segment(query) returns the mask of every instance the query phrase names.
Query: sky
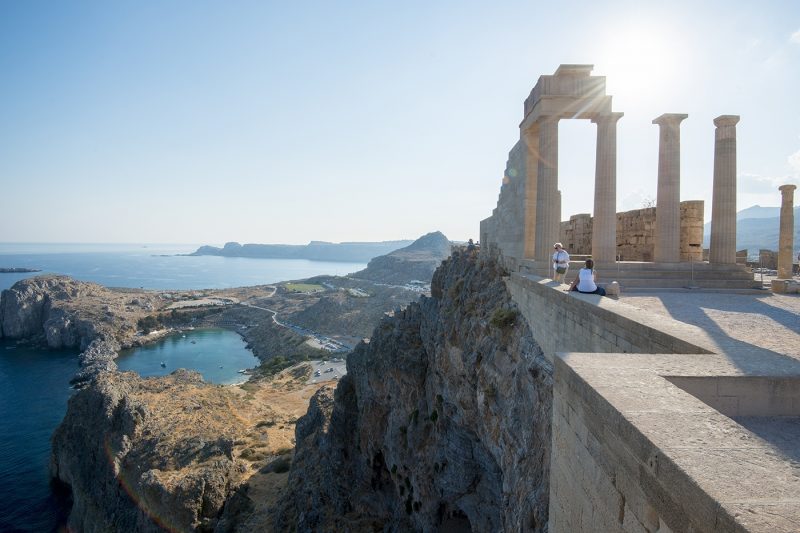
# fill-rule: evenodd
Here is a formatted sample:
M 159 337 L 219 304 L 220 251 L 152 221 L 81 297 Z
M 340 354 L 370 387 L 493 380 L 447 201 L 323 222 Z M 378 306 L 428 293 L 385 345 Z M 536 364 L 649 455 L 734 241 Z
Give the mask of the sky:
M 650 121 L 663 113 L 689 113 L 681 128 L 681 200 L 706 199 L 706 221 L 710 221 L 715 116 L 738 114 L 738 208 L 780 205 L 779 184 L 800 182 L 800 1 L 538 1 L 270 2 L 266 1 L 62 2 L 7 0 L 0 2 L 0 242 L 306 243 L 311 240 L 368 241 L 412 238 L 437 229 L 456 241 L 478 236 L 479 222 L 495 208 L 508 152 L 518 139 L 524 101 L 540 75 L 553 73 L 561 63 L 594 64 L 593 74 L 607 76 L 607 93 L 613 96 L 613 110 L 626 113 L 618 124 L 618 210 L 636 209 L 656 198 L 658 127 Z M 593 211 L 595 124 L 571 119 L 559 124 L 559 186 L 562 192 L 562 218 Z

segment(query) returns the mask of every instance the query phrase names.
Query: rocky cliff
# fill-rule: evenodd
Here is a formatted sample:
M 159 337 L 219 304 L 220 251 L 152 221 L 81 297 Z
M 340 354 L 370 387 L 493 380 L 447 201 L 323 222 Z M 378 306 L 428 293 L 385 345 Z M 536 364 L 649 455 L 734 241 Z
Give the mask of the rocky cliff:
M 90 343 L 99 338 L 121 342 L 125 344 L 132 343 L 136 330 L 136 321 L 154 309 L 159 304 L 157 295 L 127 291 L 115 291 L 97 284 L 78 281 L 65 276 L 40 276 L 19 281 L 0 295 L 0 337 L 37 340 L 52 349 L 69 348 L 87 349 Z
M 546 531 L 552 391 L 552 370 L 506 291 L 501 268 L 494 261 L 462 250 L 443 263 L 433 276 L 432 295 L 379 324 L 368 344 L 361 343 L 347 361 L 348 373 L 335 390 L 321 389 L 312 400 L 307 414 L 298 422 L 296 432 L 297 448 L 283 507 L 276 519 L 277 530 L 320 531 Z
M 444 234 L 438 231 L 424 235 L 408 246 L 370 260 L 366 269 L 353 273 L 351 277 L 363 279 L 381 283 L 401 285 L 414 281 L 428 282 L 441 261 L 450 255 L 451 244 Z
M 100 372 L 115 370 L 116 366 L 113 361 L 120 347 L 138 344 L 148 340 L 136 337 L 136 321 L 150 313 L 161 303 L 155 294 L 123 290 L 115 291 L 93 283 L 81 282 L 65 276 L 40 276 L 19 281 L 0 295 L 0 337 L 32 340 L 53 349 L 78 348 L 83 352 L 79 356 L 81 368 L 72 383 L 86 383 Z

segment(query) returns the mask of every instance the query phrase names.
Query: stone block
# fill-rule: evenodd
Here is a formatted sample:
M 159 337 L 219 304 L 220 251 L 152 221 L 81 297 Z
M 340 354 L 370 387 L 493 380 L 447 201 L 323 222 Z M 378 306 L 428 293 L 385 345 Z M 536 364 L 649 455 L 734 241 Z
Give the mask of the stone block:
M 620 286 L 617 281 L 613 281 L 605 285 L 606 295 L 609 296 L 620 296 Z

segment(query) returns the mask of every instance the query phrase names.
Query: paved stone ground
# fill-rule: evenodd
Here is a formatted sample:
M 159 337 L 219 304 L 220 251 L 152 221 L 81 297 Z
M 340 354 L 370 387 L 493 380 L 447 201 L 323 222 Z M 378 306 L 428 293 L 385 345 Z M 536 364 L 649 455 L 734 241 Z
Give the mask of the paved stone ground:
M 637 308 L 665 315 L 679 321 L 701 327 L 719 342 L 731 339 L 795 358 L 800 361 L 800 295 L 785 295 L 766 292 L 762 294 L 737 294 L 691 291 L 676 292 L 620 294 L 620 301 Z

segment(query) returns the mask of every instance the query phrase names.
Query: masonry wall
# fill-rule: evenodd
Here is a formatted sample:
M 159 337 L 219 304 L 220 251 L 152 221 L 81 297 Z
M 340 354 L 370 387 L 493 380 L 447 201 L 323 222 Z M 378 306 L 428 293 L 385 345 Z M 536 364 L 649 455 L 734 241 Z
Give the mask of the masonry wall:
M 710 353 L 708 350 L 660 329 L 657 324 L 644 322 L 642 317 L 627 315 L 625 310 L 618 309 L 614 300 L 597 296 L 563 292 L 545 283 L 518 273 L 512 273 L 507 285 L 515 302 L 531 327 L 534 337 L 542 348 L 547 358 L 552 362 L 556 352 L 651 353 L 683 353 L 687 354 Z
M 524 238 L 525 215 L 524 202 L 526 195 L 526 146 L 520 141 L 510 151 L 496 208 L 494 209 L 491 217 L 481 221 L 480 227 L 481 245 L 487 249 L 492 248 L 499 250 L 504 257 L 524 258 Z
M 653 262 L 656 207 L 617 213 L 617 254 L 625 261 Z M 681 212 L 680 216 L 681 224 L 680 261 L 702 261 L 702 253 L 704 210 L 704 201 L 681 201 L 680 208 Z M 591 255 L 593 217 L 588 214 L 572 215 L 569 220 L 561 223 L 560 238 L 569 252 L 576 255 Z
M 554 385 L 550 490 L 550 513 L 549 532 L 555 533 L 595 532 L 664 533 L 675 531 L 709 531 L 697 525 L 707 522 L 680 508 L 663 483 L 670 480 L 659 479 L 659 458 L 657 450 L 648 450 L 636 436 L 631 426 L 609 405 L 571 371 L 563 361 L 559 360 Z
M 678 504 L 680 487 L 692 481 L 659 458 L 659 450 L 595 390 L 584 382 L 558 354 L 571 352 L 614 353 L 658 353 L 709 354 L 709 350 L 693 343 L 679 326 L 667 326 L 656 316 L 640 316 L 635 310 L 608 298 L 564 292 L 534 278 L 513 272 L 506 283 L 513 299 L 530 326 L 534 337 L 554 366 L 549 532 L 554 533 L 593 532 L 668 533 L 675 531 L 711 531 L 701 525 L 710 523 L 702 508 L 690 509 Z

